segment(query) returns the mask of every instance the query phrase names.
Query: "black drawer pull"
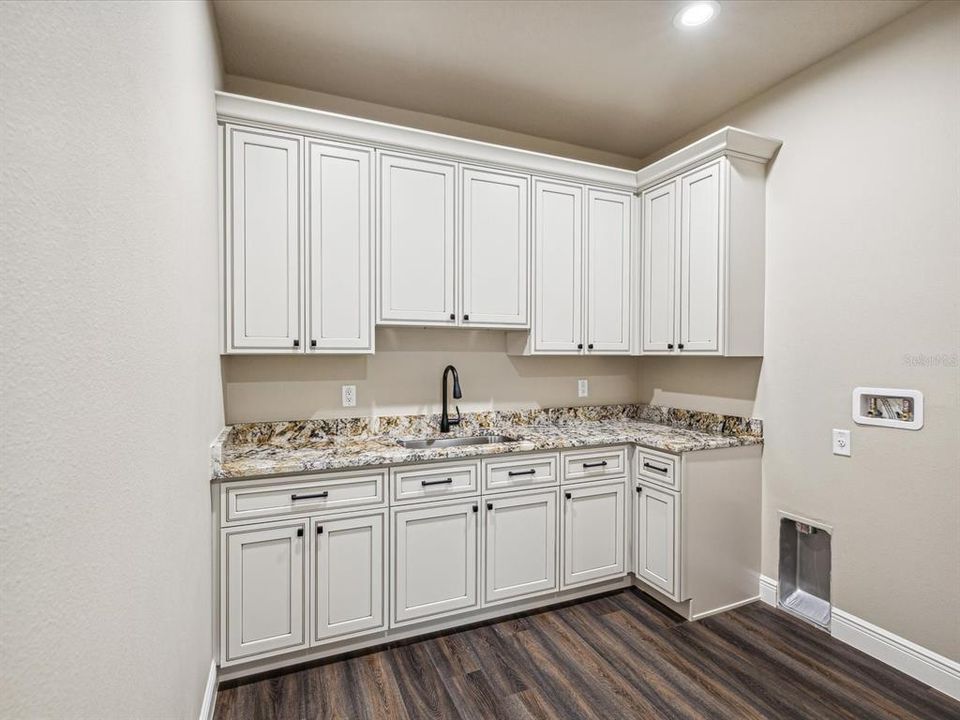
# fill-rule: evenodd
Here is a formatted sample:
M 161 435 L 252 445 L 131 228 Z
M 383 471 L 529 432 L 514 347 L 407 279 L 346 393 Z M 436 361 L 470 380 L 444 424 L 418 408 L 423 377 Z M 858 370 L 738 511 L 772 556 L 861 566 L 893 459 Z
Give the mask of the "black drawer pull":
M 442 480 L 434 480 L 432 481 L 422 480 L 420 484 L 424 487 L 436 485 L 453 484 L 453 478 L 447 478 Z
M 583 468 L 604 467 L 608 465 L 608 462 L 604 460 L 599 462 L 591 463 L 582 463 Z
M 527 469 L 529 470 L 517 471 L 508 471 L 508 476 L 512 477 L 516 476 L 533 475 L 537 474 L 535 469 Z
M 660 467 L 649 463 L 648 462 L 644 462 L 642 467 L 666 474 L 668 473 L 668 469 L 664 467 Z
M 323 491 L 323 492 L 311 494 L 295 494 L 291 495 L 291 500 L 293 501 L 309 499 L 323 498 L 327 498 L 329 494 L 329 491 Z

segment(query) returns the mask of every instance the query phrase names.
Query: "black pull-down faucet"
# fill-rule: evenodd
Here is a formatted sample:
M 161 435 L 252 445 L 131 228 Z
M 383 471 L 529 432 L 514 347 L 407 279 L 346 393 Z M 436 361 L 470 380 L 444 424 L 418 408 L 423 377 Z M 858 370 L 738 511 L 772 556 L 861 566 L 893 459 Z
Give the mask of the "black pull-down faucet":
M 452 425 L 458 425 L 461 421 L 460 411 L 458 406 L 456 407 L 457 413 L 456 419 L 450 419 L 448 413 L 448 373 L 452 372 L 453 378 L 453 399 L 461 399 L 462 396 L 457 369 L 452 365 L 447 365 L 443 372 L 442 379 L 442 412 L 440 424 L 440 432 L 445 433 L 449 432 Z

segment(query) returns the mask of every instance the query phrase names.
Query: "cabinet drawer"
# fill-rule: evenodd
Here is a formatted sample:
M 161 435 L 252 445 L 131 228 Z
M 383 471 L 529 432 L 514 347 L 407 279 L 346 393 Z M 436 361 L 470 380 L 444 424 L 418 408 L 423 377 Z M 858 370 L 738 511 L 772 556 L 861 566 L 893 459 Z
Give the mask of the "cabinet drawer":
M 479 495 L 479 464 L 475 462 L 462 464 L 423 465 L 392 470 L 392 500 L 396 502 L 475 495 Z
M 653 451 L 638 448 L 635 455 L 636 473 L 638 479 L 675 490 L 680 490 L 680 474 L 677 457 Z
M 564 473 L 563 481 L 566 483 L 594 479 L 621 477 L 626 475 L 626 448 L 619 448 L 569 452 L 563 453 L 562 457 Z
M 555 454 L 493 460 L 484 460 L 484 492 L 491 492 L 554 485 L 558 484 L 558 456 Z
M 301 482 L 270 485 L 245 485 L 239 486 L 225 485 L 221 491 L 222 501 L 224 505 L 222 515 L 226 524 L 252 520 L 260 520 L 291 515 L 382 505 L 386 503 L 385 489 L 387 470 L 350 474 L 341 474 L 305 479 Z

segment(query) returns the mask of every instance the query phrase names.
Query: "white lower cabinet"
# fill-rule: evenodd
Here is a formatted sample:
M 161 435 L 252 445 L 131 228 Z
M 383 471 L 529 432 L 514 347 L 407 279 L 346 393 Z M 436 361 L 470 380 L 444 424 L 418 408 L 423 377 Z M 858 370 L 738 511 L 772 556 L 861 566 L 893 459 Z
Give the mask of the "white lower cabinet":
M 222 602 L 221 653 L 223 660 L 230 661 L 249 656 L 296 649 L 306 645 L 304 601 L 307 567 L 304 532 L 305 520 L 223 530 L 221 536 L 221 598 Z
M 392 625 L 398 625 L 478 608 L 478 565 L 479 497 L 467 501 L 396 508 L 392 510 L 391 577 L 392 599 Z
M 624 534 L 625 520 L 624 480 L 609 483 L 593 483 L 582 486 L 569 486 L 564 489 L 563 512 L 563 563 L 562 584 L 564 588 L 581 584 L 619 577 L 625 575 L 625 538 Z
M 508 494 L 484 498 L 484 606 L 509 600 L 557 590 L 557 489 L 529 494 Z
M 679 550 L 677 541 L 680 505 L 678 494 L 646 485 L 637 484 L 634 489 L 634 571 L 637 577 L 674 599 L 679 600 L 680 591 L 678 579 Z
M 351 516 L 330 518 L 314 518 L 311 523 L 311 535 L 313 539 L 311 597 L 313 620 L 311 645 L 383 629 L 385 625 L 385 608 L 384 595 L 385 573 L 386 509 L 374 512 Z

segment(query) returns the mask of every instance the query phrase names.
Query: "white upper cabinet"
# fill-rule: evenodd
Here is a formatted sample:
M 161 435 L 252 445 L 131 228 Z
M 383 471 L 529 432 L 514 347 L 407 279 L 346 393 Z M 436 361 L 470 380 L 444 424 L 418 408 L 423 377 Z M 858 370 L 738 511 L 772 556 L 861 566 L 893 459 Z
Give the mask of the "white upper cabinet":
M 461 170 L 462 284 L 461 320 L 463 325 L 478 326 L 522 326 L 527 324 L 529 231 L 529 214 L 528 209 L 529 179 L 525 176 L 462 166 Z
M 578 354 L 583 350 L 582 297 L 583 274 L 582 270 L 583 250 L 582 199 L 584 190 L 579 186 L 553 183 L 537 179 L 535 183 L 535 302 L 533 326 L 533 352 Z
M 720 157 L 642 192 L 642 307 L 641 352 L 650 353 L 704 354 L 732 356 L 758 356 L 763 354 L 764 269 L 764 164 L 751 159 Z
M 680 317 L 679 344 L 685 352 L 719 352 L 720 299 L 721 295 L 721 231 L 722 213 L 720 165 L 718 161 L 680 178 L 681 203 L 680 258 Z
M 307 140 L 307 202 L 306 225 L 309 299 L 307 307 L 309 328 L 307 350 L 311 352 L 372 352 L 371 277 L 371 151 Z
M 587 325 L 586 334 L 587 350 L 596 353 L 628 353 L 630 349 L 631 305 L 630 301 L 631 253 L 631 195 L 589 188 L 587 192 Z
M 677 215 L 677 185 L 674 180 L 642 194 L 643 237 L 642 268 L 642 334 L 641 351 L 652 352 L 673 350 L 676 343 L 677 299 L 677 261 L 678 247 L 676 241 Z
M 378 321 L 386 323 L 429 325 L 456 325 L 455 288 L 455 164 L 424 160 L 402 155 L 380 153 L 379 157 L 380 187 L 380 247 L 379 270 L 380 305 Z
M 227 127 L 228 169 L 225 175 L 225 204 L 227 241 L 225 250 L 226 274 L 226 351 L 264 352 L 291 351 L 301 347 L 301 226 L 300 219 L 302 142 L 300 138 L 271 132 Z

